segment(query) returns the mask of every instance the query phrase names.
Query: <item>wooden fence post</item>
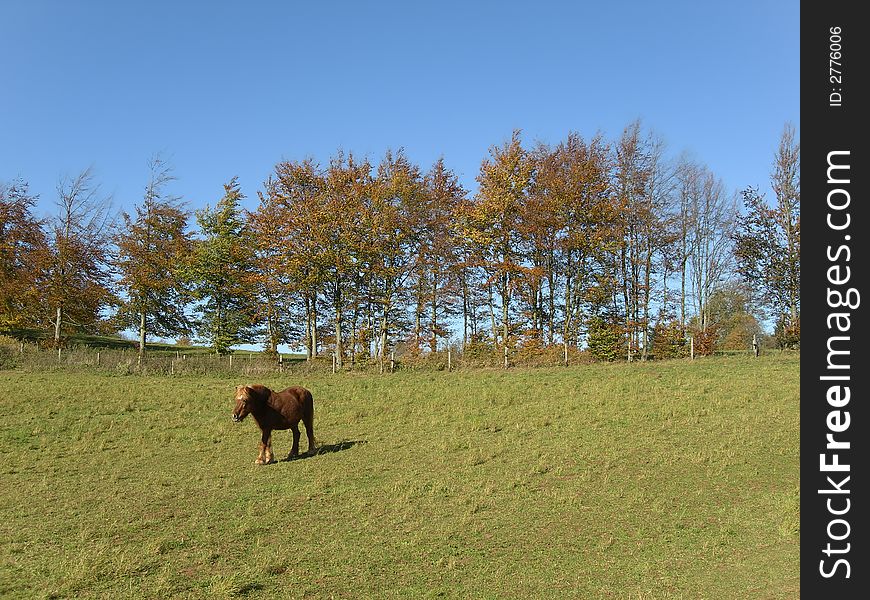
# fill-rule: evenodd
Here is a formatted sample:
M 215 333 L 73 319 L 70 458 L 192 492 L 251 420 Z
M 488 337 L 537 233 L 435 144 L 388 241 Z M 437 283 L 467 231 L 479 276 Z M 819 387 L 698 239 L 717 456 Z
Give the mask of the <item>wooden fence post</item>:
M 690 356 L 691 360 L 694 360 L 695 355 L 694 348 L 694 336 L 690 336 Z
M 395 352 L 391 350 L 390 367 L 390 372 L 393 373 L 395 369 Z

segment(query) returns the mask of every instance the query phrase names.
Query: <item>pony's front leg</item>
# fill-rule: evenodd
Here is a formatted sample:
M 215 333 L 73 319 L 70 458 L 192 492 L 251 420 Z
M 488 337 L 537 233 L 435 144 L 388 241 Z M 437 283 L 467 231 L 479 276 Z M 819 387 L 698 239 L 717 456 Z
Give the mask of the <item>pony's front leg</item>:
M 259 445 L 259 452 L 255 464 L 259 465 L 268 464 L 273 462 L 273 455 L 271 447 L 271 430 L 263 430 L 262 432 L 261 441 Z

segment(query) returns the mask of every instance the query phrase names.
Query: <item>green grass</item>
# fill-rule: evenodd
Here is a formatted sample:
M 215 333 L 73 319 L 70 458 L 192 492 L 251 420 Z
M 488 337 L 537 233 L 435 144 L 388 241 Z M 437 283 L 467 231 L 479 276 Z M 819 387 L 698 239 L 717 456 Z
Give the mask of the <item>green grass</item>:
M 788 355 L 528 370 L 377 375 L 309 375 L 303 379 L 262 381 L 275 388 L 302 383 L 314 392 L 316 438 L 326 451 L 312 458 L 254 467 L 258 433 L 252 420 L 233 425 L 229 417 L 235 380 L 1 372 L 0 484 L 0 597 L 296 598 L 795 598 L 799 596 L 799 358 Z M 278 457 L 290 451 L 290 433 L 277 432 L 273 444 Z
M 138 339 L 128 339 L 115 335 L 101 335 L 74 333 L 64 336 L 63 340 L 64 350 L 68 352 L 82 349 L 105 350 L 122 350 L 138 352 L 139 343 Z M 163 342 L 147 341 L 146 350 L 149 356 L 174 355 L 178 352 L 189 355 L 214 355 L 214 349 L 203 345 L 181 345 Z M 0 331 L 0 336 L 6 336 L 12 339 L 25 341 L 30 344 L 39 343 L 53 342 L 53 331 L 34 329 L 14 329 Z M 305 360 L 305 355 L 298 353 L 283 353 L 284 360 L 299 361 Z M 245 357 L 249 355 L 263 356 L 265 352 L 257 350 L 236 350 L 237 355 Z
M 64 344 L 68 347 L 76 347 L 80 346 L 101 349 L 138 349 L 138 340 L 127 339 L 117 336 L 74 333 L 63 336 Z M 31 343 L 53 340 L 53 331 L 37 329 L 14 329 L 1 331 L 0 334 L 27 341 Z M 147 342 L 146 349 L 150 351 L 172 351 L 181 350 L 188 353 L 211 352 L 208 348 L 197 346 L 180 346 L 172 344 L 157 342 Z

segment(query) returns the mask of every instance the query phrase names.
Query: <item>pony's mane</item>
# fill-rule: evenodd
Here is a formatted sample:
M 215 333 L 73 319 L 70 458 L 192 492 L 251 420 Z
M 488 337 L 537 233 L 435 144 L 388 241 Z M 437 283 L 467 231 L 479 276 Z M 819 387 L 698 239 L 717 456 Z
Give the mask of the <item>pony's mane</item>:
M 259 404 L 265 404 L 271 394 L 271 390 L 266 386 L 259 384 L 245 386 L 248 391 L 249 389 L 249 398 Z

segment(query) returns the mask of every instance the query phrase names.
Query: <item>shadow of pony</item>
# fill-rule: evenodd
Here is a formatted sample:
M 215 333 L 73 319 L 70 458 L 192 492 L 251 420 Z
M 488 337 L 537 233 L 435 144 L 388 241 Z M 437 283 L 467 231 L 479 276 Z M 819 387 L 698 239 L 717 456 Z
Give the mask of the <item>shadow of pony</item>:
M 356 445 L 369 443 L 366 440 L 343 440 L 335 443 L 319 446 L 314 454 L 301 454 L 295 457 L 286 457 L 279 462 L 285 462 L 301 460 L 320 455 L 343 451 L 351 448 Z

